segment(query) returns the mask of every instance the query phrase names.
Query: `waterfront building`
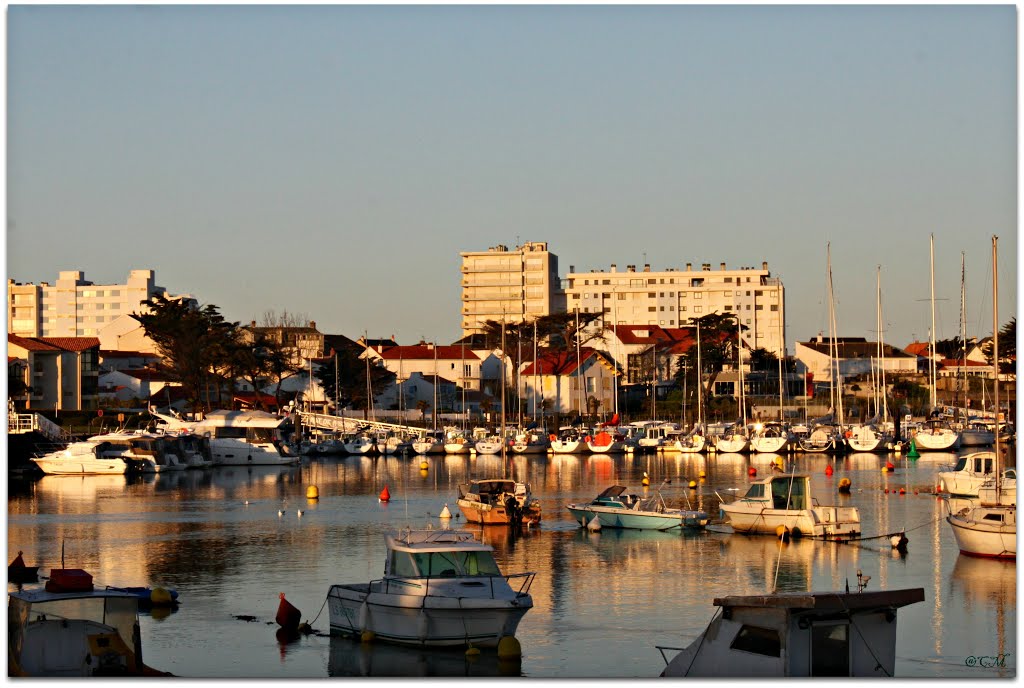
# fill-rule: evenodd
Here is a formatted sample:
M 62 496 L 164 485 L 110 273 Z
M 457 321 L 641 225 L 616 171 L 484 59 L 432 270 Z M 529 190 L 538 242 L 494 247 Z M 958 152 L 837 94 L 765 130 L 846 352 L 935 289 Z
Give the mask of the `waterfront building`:
M 590 347 L 581 347 L 579 351 L 574 350 L 566 351 L 543 350 L 538 353 L 537 361 L 528 363 L 519 375 L 519 393 L 525 404 L 525 410 L 536 419 L 547 413 L 574 414 L 610 414 L 615 407 L 615 377 L 618 373 L 614 362 L 604 354 Z
M 140 303 L 158 295 L 171 299 L 183 298 L 193 300 L 189 295 L 173 296 L 155 282 L 155 270 L 130 270 L 126 284 L 98 285 L 86 280 L 82 271 L 61 271 L 54 286 L 46 282 L 23 284 L 8 278 L 8 332 L 24 337 L 95 337 L 108 324 L 127 314 L 143 312 Z
M 917 357 L 887 344 L 884 347 L 884 358 L 878 359 L 878 342 L 870 342 L 861 337 L 839 337 L 835 339 L 837 363 L 832 363 L 829 338 L 819 334 L 815 339 L 807 342 L 796 342 L 794 358 L 812 375 L 812 379 L 818 383 L 828 383 L 832 381 L 832 370 L 836 369 L 839 375 L 846 378 L 866 375 L 870 376 L 872 369 L 878 371 L 884 369 L 886 375 L 915 375 L 918 371 Z
M 459 387 L 469 390 L 480 390 L 481 372 L 481 357 L 468 347 L 457 345 L 438 345 L 422 341 L 415 345 L 409 346 L 396 345 L 381 351 L 379 357 L 384 367 L 396 374 L 399 383 L 415 371 L 425 375 L 438 375 L 456 382 Z
M 324 335 L 317 329 L 315 321 L 309 321 L 308 325 L 302 326 L 283 325 L 265 326 L 257 326 L 256 321 L 251 321 L 250 326 L 241 328 L 245 343 L 252 343 L 259 338 L 268 341 L 290 353 L 291 357 L 290 363 L 296 367 L 308 365 L 309 360 L 322 358 L 324 354 Z
M 564 312 L 565 308 L 561 298 L 557 256 L 549 251 L 547 242 L 527 242 L 510 251 L 506 245 L 499 245 L 482 252 L 461 252 L 461 309 L 463 335 L 483 332 L 483 323 L 487 321 L 526 322 L 553 313 Z
M 172 383 L 166 373 L 148 368 L 123 369 L 104 372 L 99 375 L 99 397 L 124 401 L 135 399 L 145 400 L 155 396 L 159 397 L 158 393 L 166 386 Z
M 22 362 L 18 367 L 24 376 L 23 381 L 29 388 L 23 399 L 25 410 L 38 409 L 71 410 L 91 409 L 97 406 L 99 382 L 99 339 L 95 337 L 23 337 L 8 333 L 8 350 L 9 370 L 13 360 Z
M 691 320 L 712 313 L 733 315 L 744 328 L 741 334 L 746 349 L 762 348 L 780 357 L 785 357 L 785 290 L 780 279 L 771 275 L 766 261 L 761 268 L 747 267 L 728 269 L 723 261 L 718 270 L 712 270 L 710 262 L 695 271 L 689 262 L 684 270 L 672 268 L 654 272 L 648 263 L 639 272 L 635 265 L 628 265 L 623 273 L 612 263 L 609 271 L 597 270 L 577 273 L 572 265 L 564 281 L 565 308 L 569 313 L 578 308 L 581 313 L 602 313 L 602 319 L 596 325 L 643 325 L 675 328 L 689 325 Z

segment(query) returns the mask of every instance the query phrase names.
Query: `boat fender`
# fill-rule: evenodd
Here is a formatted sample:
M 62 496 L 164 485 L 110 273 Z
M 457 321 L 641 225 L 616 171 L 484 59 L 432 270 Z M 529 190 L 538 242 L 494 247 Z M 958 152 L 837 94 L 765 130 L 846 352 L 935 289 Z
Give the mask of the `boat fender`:
M 369 613 L 368 606 L 365 599 L 359 609 L 358 618 L 358 626 L 361 632 L 365 635 L 369 630 Z
M 511 635 L 505 635 L 499 639 L 497 647 L 497 653 L 499 660 L 515 659 L 520 658 L 522 653 L 521 649 L 521 645 L 517 638 Z

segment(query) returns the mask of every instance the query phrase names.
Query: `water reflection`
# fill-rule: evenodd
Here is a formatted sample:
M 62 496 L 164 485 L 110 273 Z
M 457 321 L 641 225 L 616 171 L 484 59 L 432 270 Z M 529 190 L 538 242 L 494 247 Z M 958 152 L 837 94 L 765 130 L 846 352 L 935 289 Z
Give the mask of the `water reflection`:
M 468 656 L 463 649 L 435 649 L 409 648 L 381 643 L 363 643 L 347 637 L 331 636 L 328 663 L 328 676 L 333 677 L 353 676 L 359 677 L 491 677 L 522 675 L 521 662 L 499 660 L 494 650 L 481 650 L 477 656 Z

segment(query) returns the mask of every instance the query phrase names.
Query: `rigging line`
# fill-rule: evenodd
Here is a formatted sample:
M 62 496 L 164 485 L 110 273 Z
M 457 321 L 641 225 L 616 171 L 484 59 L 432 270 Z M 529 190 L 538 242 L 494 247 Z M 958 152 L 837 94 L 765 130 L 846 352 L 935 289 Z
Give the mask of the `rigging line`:
M 329 599 L 329 594 L 325 599 L 323 604 L 321 608 L 316 616 L 312 622 L 308 622 L 311 627 L 318 619 L 320 615 L 326 606 Z M 348 618 L 348 612 L 346 608 L 342 604 L 342 609 L 345 610 L 346 616 Z

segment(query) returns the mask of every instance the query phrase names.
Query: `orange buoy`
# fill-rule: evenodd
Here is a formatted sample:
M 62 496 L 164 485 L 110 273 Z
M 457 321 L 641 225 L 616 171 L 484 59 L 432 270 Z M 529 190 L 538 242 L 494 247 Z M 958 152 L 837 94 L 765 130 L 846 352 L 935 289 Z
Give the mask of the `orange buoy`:
M 825 471 L 826 476 L 832 476 L 834 471 L 834 470 L 831 464 L 827 464 Z
M 379 502 L 386 502 L 390 501 L 390 494 L 387 484 L 384 488 L 379 495 Z
M 286 630 L 291 631 L 297 630 L 301 620 L 301 612 L 289 602 L 285 599 L 285 595 L 282 591 L 280 594 L 280 601 L 278 610 L 275 619 L 279 626 Z
M 901 495 L 905 495 L 906 493 L 905 488 L 900 488 L 899 493 Z
M 887 461 L 886 468 L 889 471 L 893 471 L 894 469 L 895 468 L 893 463 Z
M 757 475 L 757 471 L 755 467 L 751 466 L 748 470 L 748 475 L 751 476 L 755 476 Z

